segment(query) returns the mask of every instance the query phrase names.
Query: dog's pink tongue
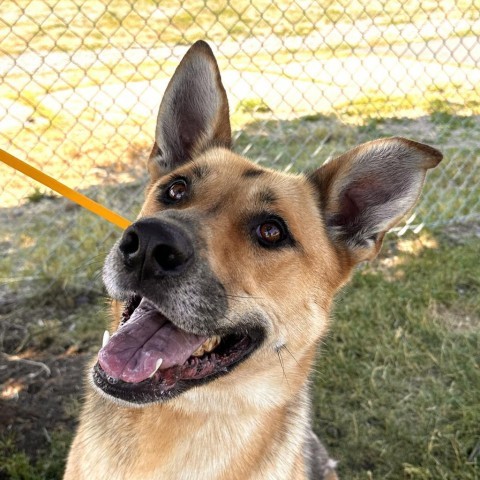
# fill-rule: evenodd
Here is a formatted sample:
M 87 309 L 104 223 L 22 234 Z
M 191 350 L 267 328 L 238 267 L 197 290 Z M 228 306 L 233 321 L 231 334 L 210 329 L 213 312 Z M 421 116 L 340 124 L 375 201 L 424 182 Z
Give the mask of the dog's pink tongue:
M 99 351 L 98 360 L 101 367 L 109 376 L 131 383 L 137 383 L 149 378 L 155 370 L 157 360 L 163 359 L 160 370 L 166 369 L 174 365 L 182 365 L 191 355 L 207 338 L 185 332 L 177 328 L 157 311 L 147 300 L 143 299 L 130 318 L 110 339 L 105 347 Z

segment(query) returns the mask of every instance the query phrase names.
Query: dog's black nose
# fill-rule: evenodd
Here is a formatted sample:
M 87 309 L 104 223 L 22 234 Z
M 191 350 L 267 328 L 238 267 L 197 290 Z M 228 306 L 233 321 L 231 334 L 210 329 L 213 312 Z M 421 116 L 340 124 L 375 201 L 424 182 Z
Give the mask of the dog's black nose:
M 153 276 L 167 276 L 183 272 L 192 261 L 194 249 L 191 241 L 187 234 L 178 226 L 156 218 L 145 218 L 134 223 L 125 230 L 118 247 L 123 257 L 125 265 L 133 270 L 137 270 L 141 278 Z

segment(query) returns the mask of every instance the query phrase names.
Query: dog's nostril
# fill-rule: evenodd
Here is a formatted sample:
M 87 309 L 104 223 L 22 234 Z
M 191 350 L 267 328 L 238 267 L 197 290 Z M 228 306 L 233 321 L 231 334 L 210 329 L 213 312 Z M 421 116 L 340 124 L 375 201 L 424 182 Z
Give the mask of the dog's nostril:
M 133 231 L 129 231 L 123 237 L 119 246 L 120 251 L 125 255 L 130 255 L 138 251 L 139 247 L 139 238 L 137 234 Z
M 162 244 L 155 247 L 153 251 L 153 257 L 159 266 L 165 271 L 174 270 L 183 265 L 188 261 L 188 256 L 183 253 L 175 248 L 168 245 Z

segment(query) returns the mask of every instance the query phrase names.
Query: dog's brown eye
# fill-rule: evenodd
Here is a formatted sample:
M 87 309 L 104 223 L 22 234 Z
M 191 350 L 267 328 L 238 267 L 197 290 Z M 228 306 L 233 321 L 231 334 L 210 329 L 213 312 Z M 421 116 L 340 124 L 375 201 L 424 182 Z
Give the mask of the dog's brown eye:
M 175 202 L 183 199 L 187 193 L 188 189 L 188 186 L 185 180 L 181 179 L 171 184 L 168 188 L 167 192 L 167 196 L 170 201 Z
M 285 238 L 285 234 L 284 229 L 279 222 L 275 221 L 269 221 L 259 225 L 256 230 L 257 237 L 263 245 L 268 246 L 274 246 L 280 242 Z

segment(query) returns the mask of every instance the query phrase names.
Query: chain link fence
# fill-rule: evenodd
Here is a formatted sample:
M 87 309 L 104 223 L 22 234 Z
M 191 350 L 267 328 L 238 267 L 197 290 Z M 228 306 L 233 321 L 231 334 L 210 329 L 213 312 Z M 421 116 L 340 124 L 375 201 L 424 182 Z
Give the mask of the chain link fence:
M 391 0 L 298 0 L 294 2 L 257 0 L 175 2 L 155 0 L 3 0 L 0 4 L 0 147 L 133 220 L 143 197 L 146 159 L 152 142 L 157 111 L 165 86 L 189 45 L 200 38 L 208 41 L 216 54 L 230 102 L 236 150 L 261 163 L 296 170 L 308 169 L 361 142 L 382 136 L 401 135 L 436 146 L 444 152 L 445 162 L 429 176 L 425 192 L 416 211 L 398 230 L 477 220 L 480 216 L 480 42 L 480 2 L 476 0 L 403 1 Z M 98 274 L 103 258 L 119 231 L 0 164 L 0 201 L 1 301 L 11 303 L 17 296 L 43 299 L 71 287 L 95 292 L 101 290 Z

